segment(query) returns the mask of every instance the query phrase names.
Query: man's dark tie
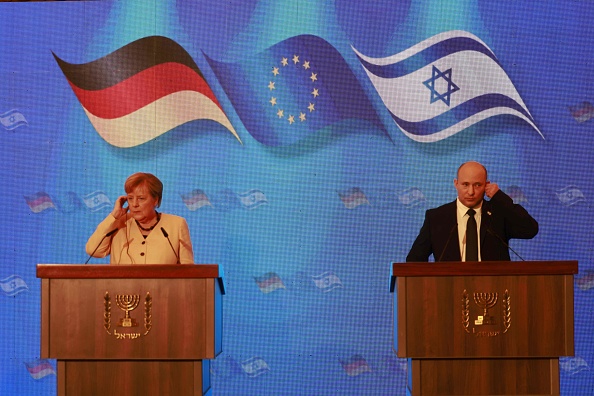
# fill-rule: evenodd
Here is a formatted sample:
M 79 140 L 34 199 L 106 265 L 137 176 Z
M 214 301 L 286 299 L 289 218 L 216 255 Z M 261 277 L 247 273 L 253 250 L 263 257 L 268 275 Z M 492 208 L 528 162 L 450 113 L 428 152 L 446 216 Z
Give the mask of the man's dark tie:
M 474 216 L 476 212 L 472 209 L 468 209 L 467 213 L 469 217 L 467 224 L 466 235 L 466 261 L 478 261 L 478 243 L 477 224 Z

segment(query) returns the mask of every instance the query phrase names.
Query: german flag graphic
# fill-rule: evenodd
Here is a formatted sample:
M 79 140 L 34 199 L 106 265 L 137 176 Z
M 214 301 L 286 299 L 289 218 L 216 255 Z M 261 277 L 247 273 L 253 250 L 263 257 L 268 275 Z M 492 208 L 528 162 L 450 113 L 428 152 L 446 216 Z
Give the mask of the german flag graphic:
M 195 62 L 184 48 L 171 39 L 160 36 L 148 36 L 133 42 L 99 59 L 83 64 L 71 64 L 53 55 L 95 129 L 104 140 L 114 146 L 122 148 L 134 147 L 147 142 L 187 122 L 203 119 L 212 120 L 224 126 L 241 142 L 239 137 Z

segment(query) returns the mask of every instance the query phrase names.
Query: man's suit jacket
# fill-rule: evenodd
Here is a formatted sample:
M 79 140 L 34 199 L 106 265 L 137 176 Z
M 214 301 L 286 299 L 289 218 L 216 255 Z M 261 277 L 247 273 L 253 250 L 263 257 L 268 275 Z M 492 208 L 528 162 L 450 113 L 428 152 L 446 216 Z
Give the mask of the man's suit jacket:
M 513 238 L 528 239 L 533 238 L 538 232 L 538 224 L 522 206 L 513 203 L 512 199 L 500 190 L 488 201 L 483 201 L 482 208 L 480 231 L 480 249 L 482 261 L 509 261 L 510 257 L 508 248 L 509 240 Z M 425 262 L 433 253 L 434 261 L 460 261 L 461 257 L 458 236 L 456 200 L 437 208 L 426 211 L 424 223 L 406 259 L 407 262 Z

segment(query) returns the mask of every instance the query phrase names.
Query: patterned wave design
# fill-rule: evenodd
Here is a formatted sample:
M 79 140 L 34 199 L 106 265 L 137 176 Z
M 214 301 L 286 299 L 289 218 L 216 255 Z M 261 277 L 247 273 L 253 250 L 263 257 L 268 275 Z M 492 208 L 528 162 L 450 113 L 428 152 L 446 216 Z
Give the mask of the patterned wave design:
M 241 142 L 240 138 L 225 114 L 219 102 L 195 62 L 183 47 L 171 39 L 160 36 L 148 36 L 133 42 L 101 58 L 85 64 L 74 64 L 66 62 L 53 53 L 53 55 L 92 124 L 101 137 L 114 146 L 124 148 L 134 147 L 147 142 L 187 122 L 203 119 L 213 120 L 224 126 Z
M 491 58 L 494 62 L 499 63 L 497 59 L 493 53 L 484 43 L 477 39 L 472 39 L 469 37 L 453 37 L 447 38 L 442 41 L 437 41 L 430 39 L 414 47 L 415 54 L 406 58 L 398 57 L 388 58 L 391 63 L 381 62 L 377 65 L 359 58 L 366 70 L 381 78 L 397 78 L 413 72 L 452 53 L 463 51 L 474 51 L 479 52 Z
M 496 109 L 507 109 L 507 111 L 520 115 L 527 120 L 534 121 L 527 110 L 522 107 L 516 102 L 510 98 L 499 94 L 487 94 L 472 99 L 454 108 L 431 119 L 417 122 L 410 122 L 392 115 L 395 122 L 409 134 L 419 138 L 423 136 L 439 136 L 442 131 L 447 131 L 459 124 L 470 126 L 481 120 L 488 118 L 491 116 L 501 114 L 501 110 L 493 110 Z M 467 123 L 461 123 L 460 120 L 467 120 Z
M 353 49 L 376 90 L 393 119 L 404 135 L 415 141 L 426 143 L 436 142 L 452 136 L 483 120 L 494 116 L 508 114 L 523 119 L 544 139 L 526 105 L 507 74 L 491 49 L 477 37 L 465 31 L 448 31 L 429 38 L 401 52 L 385 58 L 370 58 Z

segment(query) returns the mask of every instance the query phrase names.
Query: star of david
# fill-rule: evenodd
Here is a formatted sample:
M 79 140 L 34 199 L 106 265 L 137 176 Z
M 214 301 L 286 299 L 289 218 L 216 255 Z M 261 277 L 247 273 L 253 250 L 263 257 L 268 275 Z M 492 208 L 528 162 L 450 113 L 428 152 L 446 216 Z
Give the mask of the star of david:
M 431 97 L 430 104 L 440 100 L 448 106 L 450 106 L 450 100 L 451 94 L 461 89 L 452 81 L 452 68 L 449 69 L 444 72 L 440 71 L 437 67 L 433 65 L 432 68 L 432 77 L 422 83 L 431 91 Z M 443 83 L 439 83 L 439 79 L 443 79 L 447 84 L 447 91 L 442 93 L 438 91 L 439 86 L 435 85 L 443 85 Z

